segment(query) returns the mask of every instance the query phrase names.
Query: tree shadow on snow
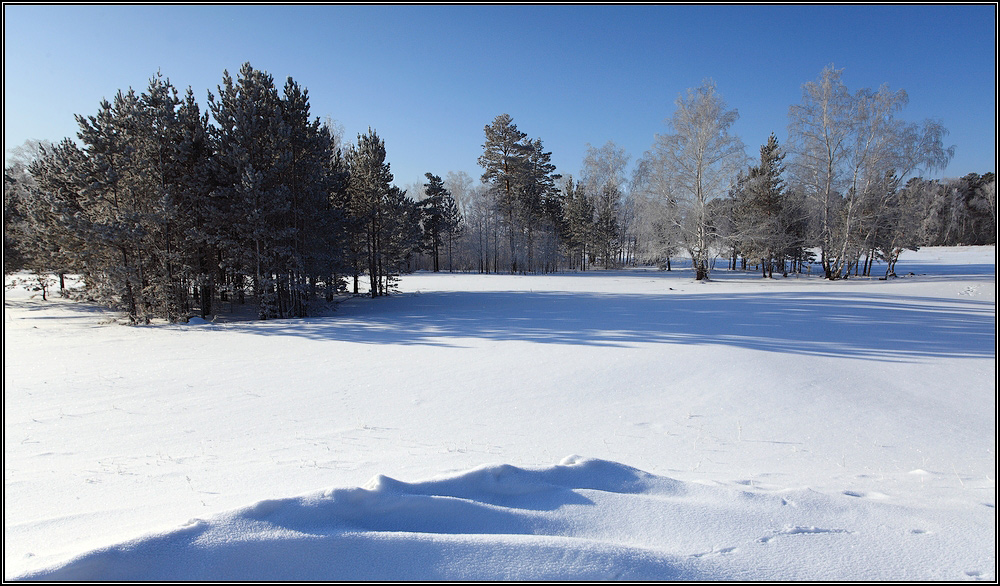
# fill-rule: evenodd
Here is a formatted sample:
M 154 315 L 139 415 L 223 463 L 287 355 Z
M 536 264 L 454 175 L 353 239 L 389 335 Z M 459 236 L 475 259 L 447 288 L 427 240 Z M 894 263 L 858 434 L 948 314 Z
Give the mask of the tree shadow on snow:
M 711 344 L 802 355 L 851 357 L 887 361 L 905 361 L 928 357 L 960 357 L 979 358 L 995 356 L 995 305 L 989 302 L 842 292 L 715 294 L 610 294 L 555 292 L 431 292 L 344 304 L 338 317 L 268 322 L 234 326 L 249 333 L 374 344 L 413 344 L 460 347 L 482 340 L 613 347 L 627 347 L 642 344 Z

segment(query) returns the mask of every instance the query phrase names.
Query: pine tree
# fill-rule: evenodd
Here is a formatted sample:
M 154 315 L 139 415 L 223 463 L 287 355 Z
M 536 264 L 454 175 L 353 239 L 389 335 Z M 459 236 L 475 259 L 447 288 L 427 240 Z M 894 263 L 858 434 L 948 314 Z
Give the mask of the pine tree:
M 440 272 L 439 253 L 445 236 L 447 232 L 445 202 L 446 198 L 450 200 L 450 194 L 445 188 L 441 178 L 429 172 L 424 174 L 428 181 L 424 186 L 425 198 L 420 202 L 421 218 L 421 225 L 424 237 L 423 249 L 431 254 L 432 260 L 433 272 Z
M 186 260 L 186 285 L 193 289 L 201 317 L 205 318 L 215 313 L 214 302 L 216 296 L 219 267 L 219 247 L 214 238 L 216 217 L 211 195 L 216 188 L 212 171 L 212 154 L 209 133 L 208 113 L 202 114 L 192 91 L 189 87 L 177 111 L 178 134 L 174 146 L 178 175 L 175 195 L 179 214 L 186 220 L 183 224 Z
M 23 251 L 27 268 L 35 273 L 55 271 L 62 275 L 67 272 L 75 272 L 86 276 L 92 273 L 87 237 L 89 228 L 80 201 L 80 192 L 84 183 L 86 160 L 84 153 L 68 138 L 58 144 L 41 148 L 38 156 L 28 167 L 19 190 L 25 222 L 22 226 Z
M 391 192 L 393 177 L 387 162 L 384 142 L 370 127 L 367 134 L 358 136 L 357 145 L 349 153 L 348 163 L 350 169 L 349 196 L 350 214 L 360 228 L 360 233 L 363 237 L 367 272 L 369 276 L 371 297 L 377 297 L 389 293 L 384 284 L 389 280 L 387 254 L 383 247 L 393 238 L 392 214 L 401 206 L 397 192 Z
M 518 130 L 511 117 L 507 113 L 496 117 L 491 125 L 484 127 L 485 136 L 484 153 L 478 158 L 478 164 L 485 170 L 482 176 L 482 181 L 491 185 L 495 193 L 499 209 L 506 222 L 509 240 L 510 272 L 515 273 L 518 267 L 518 257 L 515 246 L 516 216 L 519 212 L 518 190 L 520 182 L 524 175 L 524 168 L 528 153 L 524 142 L 527 138 L 526 134 Z
M 225 71 L 218 98 L 209 93 L 209 108 L 215 121 L 211 134 L 215 153 L 217 218 L 219 222 L 217 236 L 223 254 L 223 267 L 229 274 L 230 285 L 241 295 L 247 280 L 251 282 L 260 320 L 281 316 L 276 276 L 289 252 L 289 243 L 294 237 L 294 228 L 288 220 L 291 208 L 289 188 L 283 181 L 291 162 L 282 143 L 288 140 L 289 131 L 284 121 L 279 97 L 271 76 L 245 63 L 236 82 Z
M 781 151 L 776 138 L 772 132 L 766 145 L 761 146 L 759 165 L 751 167 L 746 175 L 740 175 L 734 208 L 736 237 L 741 255 L 760 265 L 763 277 L 772 277 L 774 263 L 783 258 L 786 247 L 786 227 L 784 223 L 784 193 L 785 185 L 782 176 L 784 169 L 782 162 L 785 155 Z
M 384 212 L 378 246 L 379 255 L 377 260 L 378 270 L 377 278 L 382 278 L 382 284 L 379 289 L 381 295 L 387 295 L 396 291 L 400 274 L 405 270 L 412 255 L 420 249 L 421 239 L 420 221 L 421 211 L 416 202 L 405 196 L 406 192 L 393 185 L 386 192 L 382 208 Z
M 595 222 L 593 205 L 586 193 L 582 184 L 574 183 L 571 176 L 567 181 L 565 188 L 566 196 L 566 244 L 571 252 L 571 258 L 579 259 L 579 265 L 576 260 L 572 261 L 573 266 L 579 266 L 581 270 L 586 270 L 589 247 L 594 239 Z
M 449 191 L 443 201 L 442 214 L 445 237 L 448 246 L 449 268 L 449 272 L 453 271 L 453 249 L 455 241 L 463 234 L 463 218 L 458 204 Z
M 560 215 L 554 202 L 558 201 L 558 190 L 555 183 L 561 176 L 555 173 L 556 168 L 551 162 L 551 153 L 544 150 L 541 139 L 535 139 L 524 142 L 524 150 L 527 156 L 522 162 L 518 194 L 518 206 L 521 223 L 526 234 L 527 272 L 533 272 L 535 268 L 536 239 L 540 231 L 546 231 L 551 235 L 557 227 L 551 223 L 553 219 L 550 214 Z
M 289 210 L 286 222 L 292 237 L 285 243 L 284 259 L 279 280 L 279 292 L 283 304 L 282 313 L 296 317 L 306 316 L 306 300 L 311 294 L 311 284 L 321 277 L 319 259 L 323 254 L 322 247 L 327 244 L 325 237 L 332 228 L 333 219 L 330 213 L 328 178 L 328 165 L 331 158 L 331 136 L 328 130 L 324 130 L 318 118 L 311 120 L 308 93 L 289 77 L 286 82 L 280 106 L 286 139 L 279 147 L 285 163 L 283 176 L 279 179 L 288 188 Z

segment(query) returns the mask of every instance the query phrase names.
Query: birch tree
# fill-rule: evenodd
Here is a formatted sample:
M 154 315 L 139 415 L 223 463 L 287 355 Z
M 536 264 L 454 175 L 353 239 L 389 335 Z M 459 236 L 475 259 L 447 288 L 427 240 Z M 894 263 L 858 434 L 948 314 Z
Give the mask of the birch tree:
M 668 191 L 684 208 L 683 234 L 686 247 L 690 255 L 697 281 L 709 278 L 712 245 L 710 203 L 726 195 L 739 170 L 746 160 L 745 147 L 739 138 L 728 133 L 730 128 L 738 118 L 738 110 L 728 110 L 713 81 L 706 79 L 700 87 L 690 89 L 676 100 L 676 112 L 666 122 L 671 133 L 656 136 L 653 152 L 657 173 Z
M 927 120 L 921 124 L 904 123 L 895 116 L 906 105 L 908 98 L 904 90 L 891 91 L 885 84 L 876 92 L 865 88 L 852 95 L 841 80 L 842 70 L 825 67 L 817 81 L 804 83 L 802 103 L 789 107 L 789 151 L 795 155 L 789 168 L 797 186 L 816 202 L 819 210 L 819 229 L 818 240 L 825 277 L 832 279 L 845 277 L 856 267 L 861 254 L 872 247 L 881 213 L 889 208 L 899 187 L 917 171 L 944 169 L 954 153 L 954 147 L 944 147 L 943 138 L 948 133 L 938 121 Z

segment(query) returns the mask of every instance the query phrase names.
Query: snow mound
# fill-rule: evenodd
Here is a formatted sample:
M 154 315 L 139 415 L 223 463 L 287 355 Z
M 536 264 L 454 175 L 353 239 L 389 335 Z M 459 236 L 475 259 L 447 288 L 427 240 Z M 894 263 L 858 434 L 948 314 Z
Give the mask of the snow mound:
M 61 566 L 27 574 L 20 579 L 61 580 L 535 580 L 553 579 L 596 580 L 876 579 L 954 574 L 955 552 L 935 552 L 926 518 L 918 528 L 920 513 L 843 495 L 827 496 L 808 489 L 756 492 L 731 487 L 688 483 L 653 475 L 615 462 L 571 456 L 552 468 L 527 469 L 508 465 L 487 465 L 453 476 L 409 484 L 380 474 L 363 487 L 330 489 L 293 498 L 268 500 L 206 520 L 194 519 L 178 529 L 87 553 Z M 928 563 L 915 568 L 911 557 L 904 568 L 893 562 L 893 540 L 885 540 L 887 532 L 907 535 Z M 847 558 L 855 560 L 845 567 L 871 567 L 865 576 L 842 572 Z M 966 572 L 986 569 L 958 555 Z M 808 541 L 824 540 L 822 549 Z

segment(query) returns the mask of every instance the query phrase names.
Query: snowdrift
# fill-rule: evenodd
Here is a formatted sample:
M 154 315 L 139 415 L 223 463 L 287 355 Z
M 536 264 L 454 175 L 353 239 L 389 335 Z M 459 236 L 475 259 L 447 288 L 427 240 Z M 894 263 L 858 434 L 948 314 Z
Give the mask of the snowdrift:
M 364 488 L 330 490 L 292 498 L 265 501 L 205 520 L 195 518 L 176 530 L 88 553 L 58 567 L 25 575 L 21 579 L 118 581 L 171 580 L 764 580 L 921 579 L 952 576 L 957 563 L 972 578 L 984 572 L 975 556 L 952 550 L 943 555 L 934 534 L 948 530 L 933 515 L 883 502 L 887 495 L 850 493 L 835 498 L 807 489 L 784 489 L 768 494 L 673 480 L 613 462 L 571 456 L 551 468 L 527 469 L 506 465 L 488 465 L 451 477 L 408 484 L 379 474 Z M 898 544 L 902 537 L 908 550 L 906 565 L 899 563 Z M 986 535 L 968 535 L 970 548 Z M 861 575 L 843 568 L 869 568 Z

